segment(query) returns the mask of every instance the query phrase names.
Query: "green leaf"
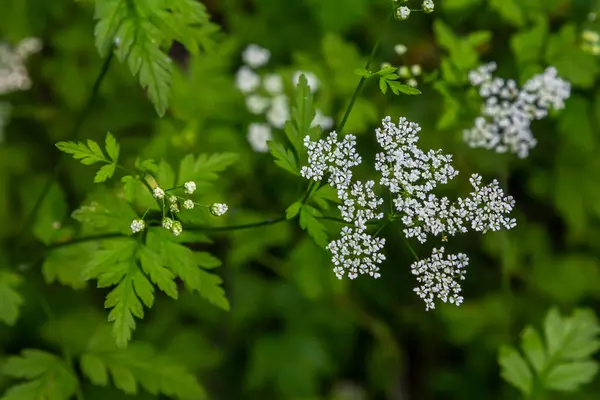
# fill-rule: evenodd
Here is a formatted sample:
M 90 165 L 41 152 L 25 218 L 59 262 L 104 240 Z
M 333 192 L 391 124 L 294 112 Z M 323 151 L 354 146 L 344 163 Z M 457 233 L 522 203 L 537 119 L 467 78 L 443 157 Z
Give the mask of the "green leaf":
M 305 204 L 300 211 L 300 215 L 299 222 L 302 229 L 307 231 L 310 237 L 321 247 L 325 248 L 327 244 L 327 235 L 325 231 L 325 227 L 323 225 L 316 217 L 320 217 L 321 213 L 313 207 Z
M 202 257 L 196 257 L 193 251 L 186 247 L 169 239 L 172 235 L 163 229 L 150 229 L 147 238 L 147 245 L 159 253 L 162 261 L 161 262 L 178 276 L 185 284 L 188 289 L 192 291 L 196 291 L 203 297 L 212 304 L 224 310 L 229 310 L 229 303 L 221 286 L 222 280 L 219 276 L 207 272 L 199 268 Z
M 2 368 L 1 373 L 12 377 L 27 380 L 28 382 L 14 385 L 8 389 L 0 399 L 3 400 L 26 400 L 30 399 L 59 400 L 66 400 L 71 399 L 75 392 L 78 385 L 77 378 L 71 374 L 65 364 L 59 357 L 41 350 L 27 349 L 22 351 L 21 356 L 12 356 L 7 359 Z
M 68 154 L 71 154 L 74 159 L 80 160 L 81 163 L 85 165 L 89 165 L 100 162 L 110 163 L 110 160 L 107 159 L 100 148 L 97 143 L 89 139 L 87 141 L 87 145 L 81 142 L 60 142 L 56 143 L 56 147 L 61 151 Z
M 156 253 L 149 246 L 143 246 L 138 251 L 138 255 L 142 271 L 147 275 L 156 286 L 170 297 L 174 299 L 178 298 L 177 286 L 175 280 L 175 274 L 171 271 L 163 266 L 161 262 L 160 255 Z
M 533 379 L 532 373 L 526 362 L 516 350 L 509 346 L 501 346 L 499 353 L 499 362 L 501 369 L 501 377 L 526 395 L 530 395 L 532 389 Z
M 63 285 L 69 286 L 74 289 L 83 289 L 86 285 L 84 278 L 83 280 L 82 272 L 90 257 L 99 247 L 97 242 L 84 242 L 50 250 L 47 254 L 42 266 L 42 270 L 46 283 L 50 284 L 56 281 Z
M 182 185 L 188 181 L 192 181 L 196 182 L 197 186 L 201 186 L 218 179 L 218 174 L 236 162 L 239 158 L 238 154 L 226 152 L 226 153 L 201 154 L 196 158 L 190 154 L 186 155 L 182 160 L 179 167 L 179 171 L 177 179 L 177 185 Z
M 275 159 L 275 164 L 285 170 L 295 175 L 299 175 L 299 168 L 294 154 L 291 149 L 287 149 L 280 143 L 273 141 L 268 141 L 267 144 L 270 152 Z
M 113 135 L 109 132 L 106 137 L 105 142 L 105 147 L 108 154 L 111 159 L 115 164 L 118 163 L 119 155 L 120 151 L 120 147 Z
M 19 317 L 20 309 L 23 303 L 23 299 L 20 293 L 16 289 L 22 281 L 22 279 L 20 275 L 4 270 L 0 270 L 0 321 L 10 326 L 14 325 Z
M 133 343 L 126 349 L 118 349 L 112 341 L 108 332 L 104 329 L 99 329 L 90 339 L 87 349 L 81 356 L 80 361 L 83 373 L 94 385 L 107 386 L 110 374 L 115 387 L 129 395 L 134 395 L 138 393 L 140 387 L 147 392 L 155 396 L 162 395 L 184 399 L 207 399 L 206 393 L 194 375 L 181 366 L 164 356 L 158 354 L 151 345 L 144 343 Z
M 546 39 L 548 35 L 548 23 L 546 18 L 540 17 L 531 29 L 514 34 L 511 38 L 510 43 L 512 51 L 513 52 L 518 63 L 522 66 L 539 63 L 542 57 Z
M 121 233 L 125 235 L 131 235 L 130 225 L 132 220 L 139 217 L 127 201 L 106 190 L 99 190 L 87 199 L 86 205 L 80 207 L 72 213 L 72 217 L 82 223 L 83 227 L 83 232 L 89 235 L 103 233 Z
M 105 57 L 116 41 L 116 55 L 121 62 L 126 62 L 132 74 L 137 75 L 141 86 L 145 88 L 159 116 L 163 116 L 170 100 L 172 75 L 172 62 L 165 51 L 161 49 L 161 45 L 176 40 L 182 43 L 193 54 L 197 54 L 199 46 L 212 47 L 211 35 L 217 30 L 210 22 L 204 7 L 201 3 L 190 0 L 174 0 L 167 3 L 159 2 L 138 2 L 133 6 L 126 0 L 96 0 L 95 18 L 97 22 L 95 30 L 96 45 L 101 55 Z
M 303 205 L 301 202 L 293 202 L 286 210 L 286 219 L 289 220 L 295 218 L 299 213 Z
M 537 373 L 540 373 L 543 369 L 547 362 L 547 357 L 543 342 L 540 336 L 534 328 L 527 326 L 521 334 L 522 348 L 529 361 Z
M 329 202 L 336 204 L 342 203 L 338 196 L 337 189 L 329 185 L 323 185 L 316 191 L 311 195 L 311 199 L 320 207 L 323 209 L 329 209 Z
M 104 182 L 113 176 L 115 171 L 116 165 L 114 164 L 109 164 L 102 166 L 98 172 L 96 174 L 94 179 L 94 183 L 99 183 Z
M 61 232 L 61 228 L 67 214 L 68 209 L 64 191 L 57 183 L 52 183 L 50 187 L 42 201 L 40 206 L 36 214 L 33 226 L 33 232 L 36 238 L 40 240 L 44 244 L 48 245 L 60 239 Z M 27 192 L 26 196 L 31 196 L 31 192 Z M 40 190 L 39 195 L 42 195 Z
M 382 93 L 384 94 L 388 93 L 387 92 L 388 87 L 387 82 L 384 78 L 380 78 L 379 81 L 379 87 Z
M 598 363 L 593 361 L 583 361 L 579 362 L 571 362 L 559 365 L 552 369 L 549 373 L 545 382 L 547 388 L 559 391 L 569 391 L 569 392 L 577 390 L 580 386 L 591 382 L 598 371 Z
M 399 69 L 396 67 L 390 66 L 386 66 L 388 67 L 385 67 L 375 73 L 376 74 L 380 76 L 385 77 L 393 74 Z M 391 79 L 395 79 L 397 78 L 393 78 Z
M 135 161 L 135 167 L 138 171 L 143 172 L 157 173 L 158 171 L 158 165 L 157 165 L 155 160 L 151 159 L 142 159 L 138 156 Z
M 525 23 L 525 16 L 518 3 L 517 0 L 489 0 L 490 7 L 498 12 L 504 20 L 515 25 L 519 27 L 523 26 Z
M 303 73 L 299 78 L 296 90 L 295 102 L 292 106 L 291 117 L 291 121 L 286 123 L 284 131 L 289 141 L 298 155 L 306 153 L 302 143 L 305 136 L 312 136 L 311 132 L 316 130 L 320 131 L 318 127 L 310 128 L 316 114 L 313 102 L 313 96 L 306 78 Z
M 372 76 L 373 74 L 369 71 L 366 69 L 363 68 L 359 69 L 355 69 L 354 72 L 357 75 L 361 77 L 368 78 Z
M 395 93 L 395 94 L 399 94 L 396 92 L 398 92 L 409 95 L 416 95 L 421 94 L 421 91 L 416 88 L 401 83 L 396 81 L 389 81 L 387 82 L 390 87 Z

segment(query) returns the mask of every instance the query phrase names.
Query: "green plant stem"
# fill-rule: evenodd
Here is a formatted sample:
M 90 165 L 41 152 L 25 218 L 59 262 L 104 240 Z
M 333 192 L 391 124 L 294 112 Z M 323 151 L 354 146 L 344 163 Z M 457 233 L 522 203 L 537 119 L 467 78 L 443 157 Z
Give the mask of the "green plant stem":
M 287 221 L 286 216 L 273 219 L 269 219 L 262 221 L 254 223 L 244 224 L 239 225 L 210 227 L 211 226 L 192 226 L 186 227 L 186 230 L 191 231 L 231 231 L 248 229 L 271 225 Z
M 405 236 L 402 236 L 403 240 L 408 248 L 415 258 L 416 261 L 420 261 L 419 257 L 418 256 L 413 248 L 408 241 Z
M 83 124 L 90 111 L 99 91 L 101 84 L 106 76 L 114 53 L 111 50 L 105 60 L 99 73 L 96 78 L 86 104 L 79 114 L 73 128 L 68 136 L 69 139 L 74 140 L 76 139 Z M 61 157 L 54 167 L 51 176 L 45 184 L 40 195 L 37 199 L 32 209 L 27 216 L 18 235 L 20 237 L 29 229 L 44 199 L 48 193 L 52 184 L 57 177 L 65 157 L 62 154 Z

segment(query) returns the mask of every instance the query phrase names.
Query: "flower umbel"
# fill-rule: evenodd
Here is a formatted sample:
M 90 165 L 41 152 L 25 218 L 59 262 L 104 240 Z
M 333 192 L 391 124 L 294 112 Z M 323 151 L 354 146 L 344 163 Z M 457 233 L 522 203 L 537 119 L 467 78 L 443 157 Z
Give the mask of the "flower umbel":
M 217 216 L 221 216 L 225 214 L 228 210 L 228 206 L 226 204 L 220 203 L 215 203 L 211 205 L 210 210 L 213 215 Z
M 196 189 L 196 185 L 195 182 L 191 181 L 189 181 L 184 183 L 185 193 L 188 194 L 192 194 L 194 193 Z M 171 203 L 177 200 L 175 199 L 174 196 L 170 196 L 172 197 L 169 199 Z M 171 199 L 173 199 L 174 197 L 174 200 Z
M 130 227 L 131 230 L 133 234 L 143 231 L 145 228 L 145 224 L 144 220 L 140 219 L 136 219 L 132 221 Z

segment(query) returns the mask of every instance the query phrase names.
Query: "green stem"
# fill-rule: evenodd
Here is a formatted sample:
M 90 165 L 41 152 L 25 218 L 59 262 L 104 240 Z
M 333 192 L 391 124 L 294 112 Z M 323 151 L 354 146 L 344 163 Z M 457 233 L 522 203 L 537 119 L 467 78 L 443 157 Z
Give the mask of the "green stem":
M 367 78 L 363 76 L 359 81 L 354 91 L 349 104 L 346 109 L 341 122 L 338 128 L 338 133 L 341 135 L 347 122 L 351 112 L 354 106 L 360 92 Z M 365 69 L 368 70 L 375 58 L 375 56 L 379 47 L 392 15 L 388 15 L 383 29 L 375 43 L 373 47 L 369 58 L 365 65 Z
M 403 240 L 408 248 L 415 258 L 416 261 L 420 261 L 419 257 L 418 256 L 413 248 L 408 241 L 405 236 L 402 236 Z
M 110 51 L 102 66 L 102 67 L 94 83 L 89 97 L 86 104 L 80 113 L 68 137 L 69 139 L 74 140 L 76 139 L 85 119 L 88 115 L 95 100 L 99 92 L 100 87 L 108 71 L 114 53 Z M 55 165 L 52 171 L 51 177 L 47 181 L 44 186 L 40 195 L 37 199 L 32 209 L 26 217 L 18 236 L 22 236 L 30 227 L 44 199 L 48 193 L 53 182 L 57 177 L 63 160 L 65 160 L 65 157 L 61 157 Z
M 237 225 L 227 226 L 214 227 L 206 226 L 190 226 L 185 229 L 191 231 L 230 231 L 241 230 L 259 227 L 264 226 L 272 225 L 287 221 L 286 217 L 281 217 L 274 219 L 269 219 L 264 221 L 253 223 Z

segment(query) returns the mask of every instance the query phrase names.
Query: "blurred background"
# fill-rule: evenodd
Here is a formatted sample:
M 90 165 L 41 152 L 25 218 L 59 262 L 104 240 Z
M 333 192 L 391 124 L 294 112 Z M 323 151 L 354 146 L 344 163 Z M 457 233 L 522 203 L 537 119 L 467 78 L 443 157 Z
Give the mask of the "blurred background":
M 358 135 L 358 147 L 365 160 L 373 159 L 376 149 L 374 131 L 384 116 L 405 117 L 422 125 L 420 146 L 452 153 L 460 175 L 444 191 L 465 195 L 471 189 L 467 177 L 477 171 L 488 181 L 496 179 L 516 200 L 517 227 L 511 231 L 457 236 L 447 246 L 452 252 L 466 252 L 471 260 L 463 287 L 464 305 L 442 305 L 428 313 L 412 289 L 417 285 L 409 270 L 414 258 L 404 244 L 400 225 L 392 225 L 383 230 L 388 242 L 380 279 L 336 280 L 329 256 L 292 222 L 213 235 L 214 243 L 201 245 L 223 261 L 219 269 L 232 311 L 220 311 L 198 296 L 183 292 L 177 301 L 160 294 L 138 325 L 133 339 L 148 342 L 198 376 L 212 399 L 400 400 L 419 399 L 517 399 L 521 394 L 501 379 L 497 351 L 502 344 L 516 345 L 526 324 L 540 329 L 548 309 L 554 305 L 567 314 L 579 306 L 598 310 L 600 295 L 600 141 L 599 50 L 583 33 L 600 29 L 594 15 L 600 5 L 594 0 L 437 0 L 434 13 L 413 12 L 408 20 L 383 24 L 392 9 L 391 0 L 208 0 L 203 2 L 220 32 L 215 34 L 216 45 L 193 57 L 177 42 L 170 51 L 174 67 L 171 102 L 164 117 L 159 118 L 141 86 L 125 65 L 114 59 L 80 129 L 79 139 L 89 138 L 101 142 L 110 130 L 121 144 L 122 162 L 132 165 L 137 155 L 177 163 L 187 153 L 238 152 L 240 160 L 220 176 L 212 197 L 223 199 L 231 206 L 224 223 L 239 224 L 279 217 L 296 198 L 302 183 L 274 165 L 269 154 L 255 149 L 248 127 L 266 119 L 248 109 L 246 95 L 235 85 L 245 46 L 254 43 L 270 51 L 270 61 L 256 71 L 281 74 L 285 83 L 283 92 L 292 95 L 295 71 L 310 72 L 317 82 L 316 106 L 336 127 L 360 78 L 353 71 L 363 67 L 379 35 L 383 35 L 373 65 L 407 66 L 421 96 L 382 95 L 376 83 L 368 81 L 357 101 L 344 131 Z M 19 316 L 0 325 L 0 356 L 15 354 L 28 347 L 57 351 L 57 340 L 49 333 L 49 319 L 71 321 L 65 335 L 76 341 L 89 317 L 106 318 L 103 302 L 106 291 L 93 283 L 67 284 L 42 273 L 43 238 L 51 228 L 69 237 L 78 227 L 70 215 L 94 189 L 93 169 L 67 160 L 30 230 L 22 232 L 22 225 L 61 156 L 53 144 L 70 137 L 103 64 L 94 43 L 94 5 L 92 0 L 0 0 L 0 83 L 0 152 L 0 266 L 19 282 L 18 291 L 23 300 Z M 565 108 L 531 125 L 538 144 L 525 159 L 466 146 L 461 133 L 472 126 L 481 104 L 467 80 L 467 72 L 491 60 L 498 64 L 497 75 L 523 82 L 552 65 L 573 87 Z M 85 399 L 137 399 L 168 398 L 146 394 L 126 395 L 114 388 L 96 386 L 84 382 Z M 599 399 L 599 379 L 573 393 L 547 395 L 551 399 Z M 20 51 L 19 82 L 10 85 L 2 68 Z M 428 257 L 434 244 L 412 244 L 419 256 Z M 13 381 L 0 377 L 0 391 Z M 357 175 L 369 177 L 369 169 L 363 165 Z M 273 137 L 283 137 L 281 129 L 271 129 Z M 10 300 L 0 296 L 0 309 Z M 330 237 L 340 228 L 333 223 Z

